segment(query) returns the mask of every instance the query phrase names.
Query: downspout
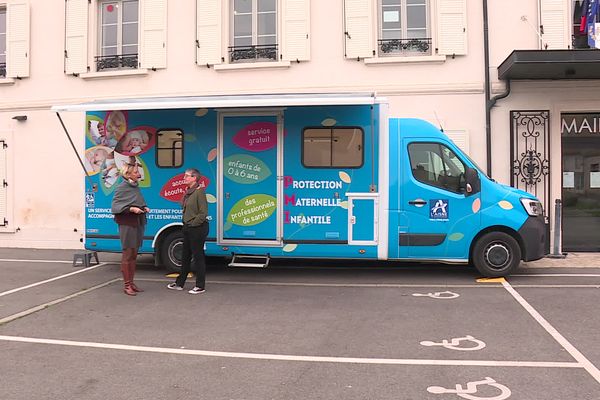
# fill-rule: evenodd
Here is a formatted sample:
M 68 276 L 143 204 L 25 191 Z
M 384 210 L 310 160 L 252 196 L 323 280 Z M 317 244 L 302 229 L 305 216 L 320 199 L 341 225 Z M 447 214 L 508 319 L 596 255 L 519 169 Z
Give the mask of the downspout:
M 485 111 L 486 127 L 486 147 L 487 173 L 488 177 L 492 178 L 492 165 L 491 122 L 491 110 L 498 100 L 505 98 L 510 94 L 511 87 L 510 84 L 510 79 L 506 80 L 506 88 L 505 92 L 496 96 L 491 98 L 490 62 L 489 59 L 489 40 L 488 17 L 488 5 L 487 0 L 483 0 L 483 13 L 484 35 L 484 59 L 485 79 L 484 77 L 486 113 Z
M 488 20 L 488 5 L 487 0 L 483 0 L 483 18 L 484 40 L 484 79 L 485 101 L 485 113 L 486 135 L 486 153 L 487 169 L 486 169 L 488 177 L 492 178 L 491 147 L 491 109 L 490 100 L 491 92 L 490 88 L 489 57 L 489 43 Z

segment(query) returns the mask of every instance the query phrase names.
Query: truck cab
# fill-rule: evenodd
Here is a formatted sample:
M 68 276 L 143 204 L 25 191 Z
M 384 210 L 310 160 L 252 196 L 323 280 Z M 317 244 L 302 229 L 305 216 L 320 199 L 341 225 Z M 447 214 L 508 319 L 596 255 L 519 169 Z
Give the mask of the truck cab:
M 539 259 L 545 255 L 546 228 L 541 203 L 533 195 L 493 181 L 441 131 L 426 121 L 415 119 L 401 119 L 391 118 L 389 131 L 390 139 L 390 223 L 389 251 L 391 258 L 456 262 L 469 262 L 483 274 L 491 277 L 507 275 L 517 268 L 521 260 L 528 261 Z

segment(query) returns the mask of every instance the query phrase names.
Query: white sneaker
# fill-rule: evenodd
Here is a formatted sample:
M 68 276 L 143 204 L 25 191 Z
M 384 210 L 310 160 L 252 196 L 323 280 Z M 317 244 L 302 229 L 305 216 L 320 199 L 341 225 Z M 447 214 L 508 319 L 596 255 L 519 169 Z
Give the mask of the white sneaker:
M 168 289 L 182 291 L 183 289 L 183 287 L 179 286 L 174 282 L 167 285 L 167 287 Z
M 187 292 L 190 294 L 200 294 L 205 292 L 205 289 L 197 287 L 195 287 Z

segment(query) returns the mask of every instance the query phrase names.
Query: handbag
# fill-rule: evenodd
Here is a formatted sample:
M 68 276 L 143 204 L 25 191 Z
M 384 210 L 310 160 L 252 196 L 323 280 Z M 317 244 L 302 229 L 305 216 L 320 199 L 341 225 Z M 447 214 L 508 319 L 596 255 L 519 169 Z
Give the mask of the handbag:
M 114 218 L 116 223 L 120 225 L 125 225 L 129 226 L 136 227 L 140 225 L 139 217 L 138 214 L 127 212 L 125 213 L 115 214 Z

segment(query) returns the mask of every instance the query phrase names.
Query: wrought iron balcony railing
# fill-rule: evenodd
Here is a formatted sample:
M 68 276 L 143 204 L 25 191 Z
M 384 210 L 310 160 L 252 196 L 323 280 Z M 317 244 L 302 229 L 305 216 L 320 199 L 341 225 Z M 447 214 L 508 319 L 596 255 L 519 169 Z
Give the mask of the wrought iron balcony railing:
M 104 56 L 95 56 L 96 67 L 96 71 L 100 71 L 108 69 L 121 69 L 130 68 L 134 69 L 138 68 L 138 54 L 122 54 L 124 55 Z
M 0 63 L 0 77 L 4 78 L 5 76 L 6 78 L 6 63 Z
M 229 56 L 230 62 L 234 62 L 252 60 L 277 60 L 277 45 L 255 45 L 251 46 L 229 46 Z
M 420 38 L 418 39 L 382 39 L 378 40 L 380 54 L 387 55 L 401 53 L 415 53 L 413 52 L 423 53 L 429 55 L 431 54 L 431 48 L 432 38 Z

